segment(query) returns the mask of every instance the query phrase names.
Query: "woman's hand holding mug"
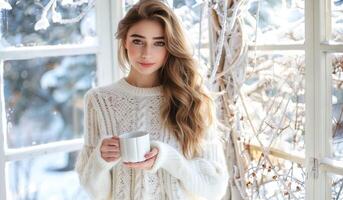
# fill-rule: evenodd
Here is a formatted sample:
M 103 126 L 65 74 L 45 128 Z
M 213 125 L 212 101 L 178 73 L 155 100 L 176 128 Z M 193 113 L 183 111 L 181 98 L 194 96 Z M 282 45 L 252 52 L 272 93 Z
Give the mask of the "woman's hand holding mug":
M 117 136 L 113 136 L 113 137 L 103 139 L 102 142 L 102 143 L 100 148 L 101 156 L 105 161 L 109 162 L 116 161 L 120 156 L 120 146 L 119 139 Z

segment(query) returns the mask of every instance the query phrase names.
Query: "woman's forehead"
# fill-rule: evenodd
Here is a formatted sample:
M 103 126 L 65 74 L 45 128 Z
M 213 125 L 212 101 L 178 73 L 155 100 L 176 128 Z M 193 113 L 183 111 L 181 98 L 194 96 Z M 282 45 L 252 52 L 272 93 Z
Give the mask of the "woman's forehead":
M 163 39 L 164 35 L 163 27 L 162 27 L 160 23 L 155 21 L 149 20 L 143 20 L 139 22 L 138 22 L 131 27 L 128 32 L 128 37 L 135 36 L 141 37 L 143 39 Z

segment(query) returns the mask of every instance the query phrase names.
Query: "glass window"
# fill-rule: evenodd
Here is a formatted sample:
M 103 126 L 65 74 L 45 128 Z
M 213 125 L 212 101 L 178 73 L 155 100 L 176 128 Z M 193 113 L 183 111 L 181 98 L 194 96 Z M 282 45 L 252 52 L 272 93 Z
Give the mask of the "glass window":
M 11 9 L 0 9 L 0 47 L 4 47 L 13 46 L 17 47 L 26 46 L 49 45 L 70 44 L 96 44 L 95 17 L 95 11 L 92 4 L 87 4 L 87 1 L 79 1 L 72 3 L 74 1 L 43 1 L 27 0 L 23 1 L 15 0 L 8 0 L 8 3 L 11 7 Z
M 304 166 L 290 161 L 276 158 L 272 156 L 269 156 L 268 159 L 259 153 L 251 151 L 253 161 L 249 163 L 248 173 L 246 179 L 247 181 L 246 186 L 249 199 L 305 199 L 305 184 L 306 174 Z
M 335 174 L 328 173 L 331 178 L 331 196 L 333 200 L 338 200 L 343 199 L 343 176 Z
M 246 28 L 245 33 L 247 33 L 250 43 L 265 44 L 303 44 L 304 42 L 305 27 L 304 22 L 304 0 L 262 0 L 258 1 L 250 1 L 246 10 L 243 15 L 244 16 L 245 28 Z M 256 30 L 256 24 L 257 26 L 257 33 Z
M 95 73 L 96 59 L 95 55 L 87 55 L 83 56 L 57 57 L 30 59 L 32 60 L 4 61 L 4 78 L 5 106 L 7 122 L 7 142 L 9 148 L 17 148 L 82 137 L 83 127 L 83 96 L 85 92 L 95 84 Z
M 332 66 L 332 132 L 332 150 L 333 156 L 337 159 L 342 160 L 343 158 L 343 102 L 343 53 L 330 54 Z
M 305 167 L 300 164 L 290 161 L 292 156 L 296 157 L 295 159 L 300 160 L 305 157 L 304 141 L 305 127 L 305 112 L 304 91 L 305 87 L 304 72 L 304 51 L 291 51 L 283 52 L 273 51 L 271 52 L 251 52 L 249 55 L 248 64 L 245 76 L 246 78 L 241 90 L 243 98 L 239 98 L 237 105 L 242 116 L 240 115 L 239 140 L 246 144 L 246 150 L 242 155 L 248 154 L 247 158 L 242 160 L 248 160 L 247 187 L 247 193 L 251 199 L 303 199 L 305 195 L 304 187 L 305 183 L 306 171 Z M 284 152 L 285 157 L 282 159 L 271 156 L 275 152 Z M 252 146 L 263 147 L 269 154 L 268 156 L 261 152 L 262 148 L 258 151 Z
M 83 189 L 81 188 L 78 177 L 75 171 L 72 171 L 77 153 L 73 152 L 71 153 L 56 153 L 37 157 L 33 159 L 26 159 L 18 161 L 14 161 L 7 164 L 8 168 L 9 190 L 9 199 L 24 200 L 34 199 L 37 200 L 50 200 L 54 199 L 73 200 L 88 200 L 90 199 Z
M 288 153 L 304 156 L 305 106 L 304 97 L 305 93 L 304 66 L 304 51 L 292 51 L 288 52 L 275 52 L 267 53 L 263 52 L 249 53 L 249 63 L 246 72 L 246 79 L 241 89 L 244 99 L 239 99 L 238 104 L 241 114 L 241 128 L 244 141 L 251 143 L 265 146 L 282 150 Z
M 331 19 L 332 33 L 331 37 L 333 41 L 342 43 L 343 41 L 343 1 L 341 0 L 331 0 L 331 9 L 332 7 Z

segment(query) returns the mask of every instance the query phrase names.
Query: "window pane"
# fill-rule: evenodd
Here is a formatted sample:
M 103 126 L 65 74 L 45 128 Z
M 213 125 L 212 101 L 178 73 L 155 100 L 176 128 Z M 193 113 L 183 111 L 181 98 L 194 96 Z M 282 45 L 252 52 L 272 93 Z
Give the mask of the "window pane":
M 244 140 L 256 144 L 260 144 L 259 141 L 266 147 L 271 147 L 282 150 L 288 153 L 293 153 L 299 156 L 304 156 L 305 106 L 304 97 L 305 93 L 304 64 L 304 52 L 300 51 L 294 51 L 290 52 L 256 53 L 256 57 L 253 52 L 249 54 L 249 63 L 246 72 L 246 79 L 241 89 L 244 99 L 239 98 L 238 104 L 241 114 L 242 130 L 244 130 Z
M 331 54 L 330 57 L 332 60 L 332 85 L 333 83 L 332 92 L 332 122 L 333 136 L 332 152 L 334 157 L 339 159 L 343 159 L 343 115 L 342 117 L 343 111 L 343 85 L 342 87 L 343 81 L 343 54 Z
M 331 192 L 332 190 L 332 199 L 334 200 L 338 200 L 343 199 L 343 176 L 334 174 L 330 174 L 330 175 L 332 179 L 331 178 L 332 187 Z
M 332 24 L 332 40 L 336 42 L 343 42 L 343 2 L 342 0 L 332 0 L 332 6 L 331 4 L 332 10 L 331 22 Z
M 90 199 L 80 185 L 78 177 L 75 171 L 73 171 L 75 160 L 77 153 L 73 152 L 74 153 L 59 153 L 40 156 L 33 159 L 27 159 L 19 161 L 9 162 L 7 165 L 8 169 L 7 174 L 9 181 L 9 199 L 24 200 L 51 200 L 55 199 L 72 200 L 86 200 Z
M 193 54 L 199 63 L 201 67 L 208 69 L 210 65 L 209 39 L 208 20 L 208 8 L 205 1 L 187 0 L 174 0 L 173 5 L 174 11 L 179 18 L 183 27 L 186 32 L 187 39 L 191 44 L 193 48 L 194 54 Z
M 253 160 L 249 164 L 248 172 L 246 175 L 247 183 L 246 183 L 249 199 L 305 199 L 305 184 L 306 174 L 305 167 L 299 164 L 287 160 L 279 159 L 269 155 L 268 159 L 272 162 L 270 164 L 261 153 L 258 154 L 257 152 L 251 151 Z
M 304 92 L 305 87 L 304 72 L 304 51 L 288 51 L 286 52 L 251 52 L 249 55 L 249 63 L 246 70 L 246 80 L 241 88 L 242 98 L 238 98 L 237 107 L 238 105 L 240 116 L 239 137 L 246 146 L 247 152 L 249 153 L 246 160 L 249 165 L 249 171 L 247 175 L 247 185 L 251 187 L 247 191 L 252 199 L 287 199 L 304 198 L 304 194 L 305 168 L 300 164 L 304 162 L 305 111 Z M 284 159 L 278 159 L 270 155 L 277 151 L 284 152 Z M 263 154 L 251 146 L 261 146 L 261 144 L 268 154 Z M 298 164 L 287 160 L 289 159 L 300 163 Z
M 243 14 L 244 18 L 246 32 L 250 42 L 255 42 L 257 39 L 257 44 L 300 44 L 304 43 L 304 35 L 305 31 L 304 20 L 304 0 L 262 0 L 258 1 L 249 1 L 248 10 Z M 256 31 L 256 23 L 257 25 L 257 34 Z
M 7 61 L 4 62 L 4 81 L 5 103 L 7 122 L 7 140 L 9 148 L 17 148 L 45 143 L 82 137 L 83 127 L 83 95 L 94 83 L 96 60 L 94 55 L 87 55 L 85 56 L 59 57 L 32 59 L 33 60 Z
M 96 44 L 95 17 L 95 13 L 94 9 L 87 5 L 87 1 L 78 1 L 80 5 L 75 6 L 78 3 L 70 3 L 74 1 L 51 1 L 56 3 L 49 6 L 48 0 L 39 1 L 33 0 L 27 0 L 23 1 L 15 0 L 7 0 L 8 4 L 12 7 L 8 10 L 4 9 L 0 10 L 0 47 L 14 46 L 18 47 L 23 46 L 52 45 L 65 44 L 78 44 L 83 43 L 92 44 Z M 44 7 L 49 8 L 45 16 L 43 13 Z

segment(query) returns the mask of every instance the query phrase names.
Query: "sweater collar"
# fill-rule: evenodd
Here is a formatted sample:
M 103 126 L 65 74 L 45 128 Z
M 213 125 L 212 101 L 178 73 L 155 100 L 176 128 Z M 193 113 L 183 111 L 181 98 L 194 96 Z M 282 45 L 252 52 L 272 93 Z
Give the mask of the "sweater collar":
M 127 80 L 123 77 L 118 81 L 118 85 L 120 89 L 121 89 L 125 92 L 130 94 L 134 96 L 155 96 L 162 95 L 162 85 L 157 86 L 148 88 L 145 88 L 134 86 L 127 82 Z

